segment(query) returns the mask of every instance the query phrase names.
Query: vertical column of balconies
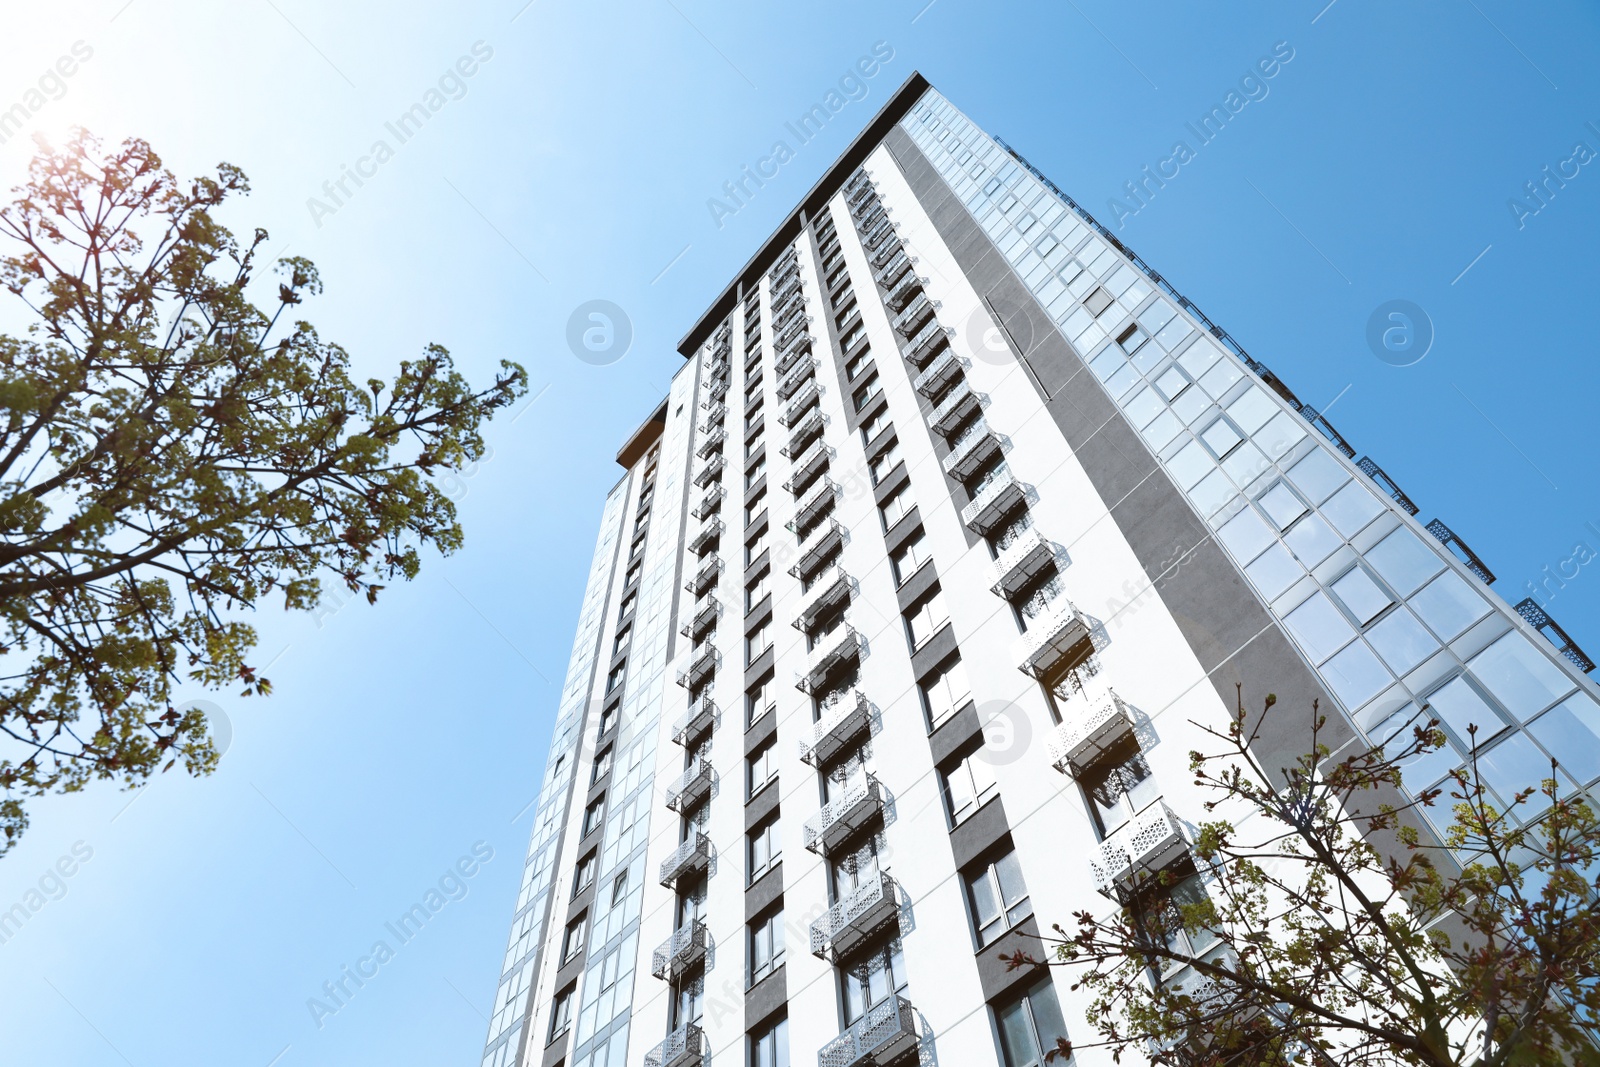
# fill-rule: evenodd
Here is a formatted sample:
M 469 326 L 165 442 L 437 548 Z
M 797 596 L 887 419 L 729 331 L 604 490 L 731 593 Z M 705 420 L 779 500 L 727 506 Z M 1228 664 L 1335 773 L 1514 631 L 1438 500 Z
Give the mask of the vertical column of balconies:
M 886 791 L 874 774 L 867 770 L 875 713 L 859 682 L 863 639 L 851 612 L 860 591 L 858 582 L 841 563 L 846 533 L 835 512 L 841 487 L 828 476 L 838 453 L 829 444 L 817 413 L 801 383 L 790 410 L 796 431 L 789 446 L 790 474 L 786 487 L 795 495 L 795 521 L 789 525 L 797 540 L 798 556 L 789 572 L 801 582 L 801 601 L 793 625 L 805 635 L 807 661 L 795 673 L 795 686 L 812 700 L 813 718 L 799 742 L 801 759 L 819 773 L 826 803 L 803 826 L 804 847 L 821 857 L 829 873 L 829 908 L 809 929 L 810 951 L 835 966 L 840 983 L 860 983 L 853 971 L 875 965 L 873 956 L 888 952 L 899 936 L 899 901 L 894 881 L 877 867 L 878 844 L 884 829 Z M 916 1018 L 909 1002 L 891 987 L 885 997 L 864 1006 L 839 1035 L 825 1042 L 819 1052 L 819 1067 L 859 1067 L 910 1061 L 919 1046 Z M 835 309 L 848 297 L 849 276 L 837 265 L 839 239 L 830 211 L 821 211 L 814 230 Z M 845 195 L 859 194 L 859 185 Z
M 1186 825 L 1172 815 L 1149 777 L 1130 787 L 1136 773 L 1149 774 L 1141 759 L 1136 715 L 1100 676 L 1089 620 L 1065 595 L 1059 573 L 1065 555 L 1033 522 L 1034 489 L 1017 479 L 1006 461 L 1006 440 L 986 417 L 987 400 L 969 377 L 970 365 L 952 350 L 937 310 L 893 228 L 876 221 L 877 197 L 872 192 L 851 205 L 891 321 L 900 339 L 929 428 L 945 445 L 941 461 L 967 529 L 988 544 L 994 560 L 992 592 L 1011 606 L 1023 630 L 1013 653 L 1017 668 L 1043 685 L 1058 721 L 1047 745 L 1053 767 L 1068 776 L 1088 776 L 1122 790 L 1131 808 L 1124 822 L 1108 830 L 1089 859 L 1092 878 L 1101 892 L 1125 901 L 1149 893 L 1150 874 L 1185 862 L 1189 857 Z M 1117 761 L 1136 761 L 1140 771 L 1111 770 L 1107 766 Z
M 686 538 L 686 591 L 693 597 L 680 632 L 689 642 L 677 668 L 676 682 L 687 690 L 687 706 L 673 717 L 670 739 L 684 750 L 684 769 L 665 789 L 665 805 L 682 819 L 681 843 L 661 862 L 659 881 L 674 893 L 674 930 L 651 954 L 652 976 L 667 982 L 672 992 L 671 1029 L 664 1041 L 647 1053 L 644 1062 L 651 1067 L 698 1067 L 710 1051 L 693 1005 L 697 1000 L 690 988 L 702 981 L 712 945 L 707 926 L 698 913 L 716 850 L 704 828 L 716 776 L 707 750 L 720 716 L 711 688 L 723 658 L 714 638 L 725 609 L 719 594 L 726 565 L 723 554 L 726 447 L 726 399 L 731 371 L 732 323 L 724 322 L 702 354 L 699 394 L 700 417 L 692 478 L 698 496 L 690 510 L 693 520 Z

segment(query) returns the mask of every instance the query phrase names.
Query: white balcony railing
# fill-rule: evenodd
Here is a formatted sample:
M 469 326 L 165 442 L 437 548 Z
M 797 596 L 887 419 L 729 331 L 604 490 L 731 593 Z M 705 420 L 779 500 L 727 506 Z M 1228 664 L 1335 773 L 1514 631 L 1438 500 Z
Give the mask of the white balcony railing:
M 1133 725 L 1126 705 L 1108 688 L 1094 695 L 1087 695 L 1064 702 L 1062 722 L 1057 725 L 1048 742 L 1047 748 L 1052 767 L 1064 774 L 1073 775 L 1093 761 L 1101 752 L 1132 731 Z
M 779 451 L 786 456 L 793 456 L 800 451 L 822 431 L 826 421 L 821 409 L 817 407 L 812 409 L 791 428 L 789 442 Z
M 725 524 L 720 517 L 713 517 L 708 521 L 704 522 L 699 529 L 690 539 L 687 544 L 688 549 L 696 555 L 703 555 L 705 551 L 710 545 L 717 543 L 725 529 Z
M 844 529 L 837 516 L 831 515 L 807 530 L 799 545 L 799 554 L 789 573 L 795 577 L 804 580 L 844 541 Z
M 930 428 L 948 438 L 959 429 L 967 417 L 980 408 L 979 398 L 967 381 L 962 381 L 953 386 L 931 413 L 928 420 Z
M 799 420 L 811 406 L 819 403 L 821 389 L 814 377 L 806 381 L 805 385 L 797 392 L 777 418 L 779 425 L 788 428 Z
M 1020 670 L 1034 678 L 1043 678 L 1052 673 L 1075 648 L 1089 643 L 1090 627 L 1087 617 L 1064 595 L 1059 595 L 1044 611 L 1030 620 L 1028 629 L 1017 641 L 1016 654 Z
M 820 1049 L 818 1055 L 819 1067 L 877 1067 L 897 1062 L 902 1057 L 909 1059 L 919 1043 L 915 1011 L 905 998 L 893 995 L 867 1009 L 855 1023 Z
M 674 980 L 694 967 L 704 960 L 709 944 L 708 930 L 703 920 L 695 919 L 679 928 L 665 941 L 653 951 L 651 973 L 657 979 Z
M 714 701 L 707 694 L 692 702 L 687 711 L 675 721 L 672 734 L 673 742 L 687 747 L 715 725 L 718 708 Z
M 860 689 L 851 687 L 836 694 L 836 698 L 823 708 L 821 717 L 814 723 L 809 736 L 803 736 L 800 741 L 800 758 L 811 766 L 819 768 L 830 762 L 845 746 L 858 737 L 871 730 L 870 703 Z
M 689 619 L 680 631 L 681 635 L 696 640 L 715 625 L 722 612 L 721 602 L 714 596 L 708 595 L 696 601 Z
M 706 1043 L 701 1029 L 693 1023 L 687 1023 L 675 1030 L 661 1043 L 645 1054 L 643 1067 L 699 1067 L 704 1061 Z
M 1159 871 L 1174 862 L 1188 847 L 1185 829 L 1163 802 L 1158 801 L 1146 807 L 1092 850 L 1089 857 L 1090 872 L 1099 892 L 1113 897 L 1117 890 L 1128 888 L 1147 874 Z
M 814 442 L 791 461 L 791 475 L 783 484 L 784 489 L 793 493 L 803 493 L 817 474 L 827 467 L 833 452 L 823 441 L 819 440 Z
M 947 346 L 944 351 L 925 366 L 914 380 L 913 387 L 922 395 L 930 398 L 936 395 L 963 373 L 962 361 Z
M 821 516 L 826 509 L 832 506 L 840 489 L 839 484 L 824 476 L 796 502 L 795 518 L 785 526 L 792 532 L 801 533 L 808 530 Z
M 835 625 L 833 629 L 819 637 L 807 654 L 806 667 L 796 675 L 796 687 L 810 695 L 817 691 L 837 667 L 851 659 L 859 657 L 862 643 L 860 635 L 849 619 L 847 610 L 845 618 Z
M 1022 485 L 1008 469 L 999 474 L 964 507 L 961 514 L 963 524 L 981 536 L 986 536 L 1017 506 L 1027 499 Z
M 849 785 L 842 794 L 825 804 L 818 813 L 803 824 L 803 844 L 806 849 L 826 857 L 831 856 L 883 810 L 884 799 L 882 785 L 872 774 L 866 774 L 859 780 Z
M 714 779 L 711 763 L 697 757 L 684 772 L 666 788 L 666 806 L 670 809 L 681 813 L 691 808 L 710 793 Z
M 665 887 L 673 888 L 679 880 L 687 876 L 699 874 L 707 870 L 714 855 L 714 849 L 708 836 L 702 832 L 694 831 L 662 861 L 659 871 L 659 883 Z
M 1000 440 L 985 420 L 979 417 L 945 457 L 942 465 L 946 474 L 960 481 L 964 481 L 974 473 L 990 458 L 1000 450 Z
M 915 335 L 918 331 L 935 312 L 936 305 L 927 297 L 926 293 L 919 293 L 895 318 L 892 325 L 896 332 L 908 338 Z
M 848 954 L 850 950 L 897 918 L 899 910 L 894 881 L 887 874 L 879 873 L 877 877 L 864 883 L 848 894 L 842 897 L 809 927 L 810 952 L 819 957 L 832 960 Z
M 719 552 L 713 554 L 703 559 L 685 586 L 685 590 L 698 597 L 702 596 L 717 583 L 725 567 Z
M 814 356 L 799 361 L 779 379 L 776 391 L 779 401 L 787 401 L 800 389 L 803 384 L 815 376 L 815 372 L 820 363 Z
M 990 590 L 1006 600 L 1016 596 L 1056 560 L 1056 547 L 1035 527 L 1030 527 L 1005 548 L 994 562 L 995 583 Z
M 714 479 L 720 478 L 725 465 L 723 456 L 718 453 L 711 456 L 695 476 L 694 483 L 697 487 L 703 488 Z
M 850 599 L 853 590 L 857 583 L 840 565 L 834 564 L 824 570 L 813 579 L 811 585 L 802 595 L 801 603 L 793 624 L 800 631 L 809 631 L 823 615 Z
M 722 446 L 726 438 L 726 432 L 724 428 L 719 426 L 712 430 L 700 443 L 697 449 L 697 455 L 703 459 L 707 457 Z
M 691 514 L 697 519 L 703 519 L 718 509 L 725 494 L 724 487 L 719 483 L 707 491 L 695 508 L 691 510 Z
M 684 667 L 680 668 L 676 675 L 676 683 L 688 689 L 692 692 L 713 675 L 721 663 L 721 656 L 717 649 L 708 642 L 697 651 L 691 651 Z

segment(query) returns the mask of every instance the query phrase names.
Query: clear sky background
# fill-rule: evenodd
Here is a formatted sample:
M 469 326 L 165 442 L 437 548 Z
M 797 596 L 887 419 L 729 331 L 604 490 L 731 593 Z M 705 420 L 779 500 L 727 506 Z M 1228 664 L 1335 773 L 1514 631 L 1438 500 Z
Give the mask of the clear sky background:
M 1572 561 L 1579 541 L 1600 551 L 1600 478 L 1595 463 L 1595 250 L 1600 244 L 1600 161 L 1586 165 L 1520 226 L 1507 202 L 1583 143 L 1600 152 L 1600 14 L 1577 0 L 1490 0 L 979 3 L 967 0 L 720 4 L 707 0 L 319 3 L 308 0 L 10 2 L 0 35 L 0 111 L 18 101 L 79 40 L 93 53 L 28 127 L 57 139 L 78 122 L 107 138 L 146 137 L 181 176 L 230 160 L 247 170 L 255 189 L 226 218 L 320 264 L 327 289 L 304 313 L 374 374 L 439 341 L 480 381 L 503 356 L 527 365 L 538 401 L 489 429 L 494 456 L 458 487 L 468 546 L 449 560 L 429 559 L 417 582 L 318 618 L 259 612 L 271 699 L 214 694 L 234 733 L 216 775 L 198 782 L 170 774 L 134 798 L 105 788 L 35 805 L 32 830 L 0 864 L 0 911 L 21 899 L 74 844 L 93 855 L 0 951 L 0 1062 L 57 1064 L 476 1065 L 505 944 L 534 797 L 615 449 L 663 396 L 680 335 L 913 68 L 1108 223 L 1108 200 L 1157 161 L 1280 40 L 1295 56 L 1118 234 L 1396 478 L 1430 517 L 1441 516 L 1487 560 L 1512 603 L 1545 567 L 1577 574 L 1549 602 L 1557 621 L 1600 656 L 1600 564 Z M 305 1005 L 479 840 L 495 853 L 452 902 L 320 1030 Z M 880 39 L 894 58 L 766 187 L 718 228 L 707 204 Z M 493 54 L 436 115 L 333 214 L 314 219 L 306 201 L 356 160 L 478 40 Z M 635 332 L 629 352 L 609 367 L 580 362 L 564 341 L 569 314 L 591 298 L 624 307 Z M 1437 335 L 1425 359 L 1401 368 L 1377 359 L 1365 337 L 1372 310 L 1395 298 L 1424 308 Z M 21 179 L 32 144 L 21 136 L 0 145 L 0 181 Z

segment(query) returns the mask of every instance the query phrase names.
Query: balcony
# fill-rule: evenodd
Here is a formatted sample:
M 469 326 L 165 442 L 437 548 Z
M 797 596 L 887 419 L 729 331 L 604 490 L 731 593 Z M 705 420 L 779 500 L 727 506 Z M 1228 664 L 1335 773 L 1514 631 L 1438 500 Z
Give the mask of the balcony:
M 868 257 L 869 265 L 875 270 L 884 267 L 892 261 L 893 257 L 903 253 L 903 246 L 896 242 L 890 242 L 869 253 Z
M 910 1063 L 917 1059 L 920 1040 L 917 1032 L 915 1013 L 909 1001 L 899 996 L 892 996 L 869 1008 L 859 1020 L 819 1050 L 818 1059 L 819 1067 L 890 1067 L 901 1062 Z
M 880 286 L 887 289 L 897 285 L 911 268 L 913 262 L 911 258 L 905 254 L 902 247 L 900 254 L 891 260 L 882 268 L 874 270 L 874 278 Z
M 925 293 L 919 293 L 896 317 L 893 323 L 894 330 L 905 338 L 913 337 L 934 316 L 935 306 Z
M 793 533 L 802 534 L 818 521 L 826 511 L 833 507 L 841 486 L 824 476 L 816 485 L 797 501 L 795 518 L 785 525 Z
M 1185 831 L 1163 802 L 1157 801 L 1146 808 L 1095 848 L 1090 850 L 1089 859 L 1090 872 L 1097 889 L 1103 894 L 1115 898 L 1118 890 L 1130 888 L 1148 873 L 1158 872 L 1179 858 L 1188 847 Z
M 962 362 L 948 346 L 948 339 L 935 327 L 936 336 L 944 342 L 944 349 L 924 366 L 912 383 L 917 392 L 930 399 L 938 395 L 962 376 L 963 369 Z
M 1048 743 L 1048 751 L 1051 765 L 1062 774 L 1074 776 L 1114 742 L 1131 732 L 1133 724 L 1125 704 L 1111 690 L 1107 689 L 1095 695 L 1087 695 L 1067 701 L 1063 709 L 1064 719 L 1056 728 Z
M 704 921 L 696 919 L 677 930 L 664 942 L 653 951 L 651 972 L 654 977 L 669 981 L 675 981 L 704 962 L 709 945 L 708 933 Z
M 978 418 L 961 439 L 943 459 L 943 468 L 946 474 L 963 483 L 973 476 L 987 461 L 999 454 L 1001 450 L 1000 441 L 984 419 Z
M 870 733 L 870 704 L 862 690 L 852 687 L 839 693 L 823 708 L 821 717 L 814 723 L 810 736 L 800 738 L 800 759 L 818 769 L 825 767 L 852 743 Z
M 872 229 L 863 236 L 863 245 L 869 252 L 878 250 L 887 240 L 895 235 L 895 228 L 885 215 L 880 221 L 870 223 Z
M 801 284 L 799 275 L 796 271 L 786 277 L 784 281 L 774 286 L 771 299 L 772 305 L 775 308 L 800 293 Z
M 807 322 L 802 318 L 794 318 L 780 330 L 774 332 L 775 346 L 781 350 L 792 344 L 797 337 L 806 332 Z
M 703 696 L 693 702 L 688 709 L 674 724 L 672 738 L 674 743 L 687 747 L 696 741 L 715 725 L 718 708 L 714 701 L 708 696 Z
M 829 802 L 803 825 L 803 842 L 806 849 L 825 858 L 833 856 L 875 819 L 881 817 L 884 807 L 884 796 L 881 784 L 872 774 L 866 774 L 857 782 L 850 784 L 841 795 Z
M 699 432 L 708 434 L 715 430 L 722 429 L 726 411 L 726 405 L 721 402 L 717 402 L 706 408 L 704 417 L 698 427 Z
M 803 386 L 788 403 L 785 409 L 778 414 L 777 421 L 779 425 L 788 428 L 800 419 L 810 407 L 819 403 L 821 391 L 817 381 L 813 378 L 806 381 Z
M 707 548 L 717 543 L 726 527 L 721 517 L 715 517 L 704 523 L 697 532 L 687 543 L 688 549 L 696 555 L 703 555 Z
M 713 784 L 713 772 L 709 761 L 696 758 L 686 770 L 666 788 L 666 806 L 671 810 L 681 813 L 692 809 L 710 794 Z
M 824 521 L 810 529 L 800 543 L 800 555 L 796 562 L 788 571 L 791 575 L 802 580 L 806 579 L 839 547 L 843 544 L 845 531 L 835 515 L 829 515 Z
M 1586 674 L 1594 672 L 1596 664 L 1576 643 L 1556 621 L 1533 598 L 1529 596 L 1513 607 L 1525 621 L 1545 636 L 1556 648 L 1560 655 Z
M 714 852 L 709 836 L 695 830 L 688 838 L 663 860 L 659 872 L 659 881 L 662 886 L 671 889 L 676 889 L 679 883 L 708 872 Z
M 897 313 L 903 311 L 911 300 L 922 292 L 922 279 L 912 276 L 905 279 L 886 295 L 885 302 L 890 309 Z
M 868 940 L 898 920 L 899 907 L 895 884 L 889 875 L 880 873 L 876 880 L 862 885 L 836 903 L 810 926 L 810 947 L 813 954 L 831 963 L 846 957 Z
M 807 667 L 802 671 L 796 672 L 796 687 L 808 695 L 815 695 L 832 674 L 843 664 L 853 659 L 859 659 L 863 640 L 847 617 L 825 634 L 819 636 L 815 644 L 807 654 Z
M 821 618 L 849 601 L 856 583 L 841 566 L 833 565 L 824 570 L 812 583 L 810 587 L 802 596 L 801 606 L 793 623 L 795 627 L 803 632 L 809 632 Z
M 697 641 L 714 626 L 722 613 L 722 606 L 715 596 L 707 595 L 695 603 L 692 616 L 680 631 L 682 636 Z
M 1495 576 L 1473 550 L 1441 520 L 1436 518 L 1427 524 L 1426 530 L 1449 549 L 1451 553 L 1479 578 L 1487 584 L 1492 584 L 1496 580 Z
M 863 176 L 859 179 L 859 183 L 848 187 L 845 190 L 847 205 L 852 211 L 871 201 L 875 188 L 871 181 Z
M 692 1023 L 688 1023 L 675 1030 L 661 1043 L 647 1053 L 644 1058 L 644 1067 L 700 1067 L 704 1062 L 706 1041 L 700 1028 Z
M 996 582 L 990 588 L 994 594 L 1008 600 L 1016 596 L 1042 574 L 1056 559 L 1055 547 L 1037 528 L 1029 528 L 1001 552 L 994 564 Z
M 719 554 L 714 554 L 704 559 L 684 588 L 697 597 L 702 596 L 716 584 L 725 566 Z
M 948 439 L 961 429 L 967 419 L 981 408 L 980 400 L 967 381 L 962 381 L 955 384 L 950 391 L 928 416 L 929 427 Z
M 788 401 L 805 383 L 813 378 L 820 361 L 813 357 L 798 361 L 779 381 L 775 391 L 780 401 Z
M 1415 516 L 1419 509 L 1401 489 L 1395 481 L 1390 477 L 1369 457 L 1363 457 L 1356 466 L 1375 482 L 1394 500 L 1411 515 Z
M 995 530 L 1001 522 L 1025 500 L 1025 494 L 1021 483 L 1008 471 L 1004 471 L 993 480 L 961 511 L 962 523 L 979 536 L 986 536 Z
M 1089 644 L 1090 630 L 1087 618 L 1063 595 L 1058 595 L 1055 601 L 1030 621 L 1028 630 L 1017 641 L 1017 655 L 1020 670 L 1036 679 L 1042 679 L 1059 667 L 1078 646 Z
M 783 484 L 784 490 L 796 494 L 801 494 L 808 488 L 816 476 L 828 468 L 833 452 L 819 439 L 792 461 L 791 475 Z
M 704 519 L 720 508 L 721 501 L 725 495 L 724 487 L 719 483 L 706 493 L 698 504 L 691 510 L 691 514 L 697 519 Z
M 812 345 L 812 338 L 808 331 L 801 331 L 793 341 L 786 347 L 780 347 L 775 350 L 775 368 L 777 373 L 781 375 L 789 370 L 799 358 L 810 353 Z
M 796 457 L 810 442 L 819 436 L 825 426 L 825 417 L 819 407 L 811 410 L 792 428 L 789 442 L 779 451 L 786 457 Z
M 726 437 L 726 430 L 719 426 L 711 431 L 701 442 L 697 449 L 697 454 L 700 458 L 704 459 L 722 447 Z
M 719 478 L 724 468 L 724 460 L 722 454 L 715 454 L 710 459 L 695 476 L 694 483 L 697 487 L 703 488 L 712 481 Z
M 676 675 L 676 683 L 694 692 L 709 679 L 720 665 L 720 653 L 708 643 L 697 651 L 691 651 L 687 659 L 687 665 L 679 669 Z

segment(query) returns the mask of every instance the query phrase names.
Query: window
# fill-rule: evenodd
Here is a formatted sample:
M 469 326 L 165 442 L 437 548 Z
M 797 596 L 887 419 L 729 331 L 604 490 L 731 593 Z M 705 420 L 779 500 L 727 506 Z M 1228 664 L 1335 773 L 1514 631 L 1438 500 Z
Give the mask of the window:
M 586 916 L 581 916 L 568 925 L 564 933 L 561 960 L 565 963 L 575 958 L 583 949 L 586 929 Z
M 1013 851 L 1008 851 L 964 877 L 975 930 L 980 946 L 987 946 L 1031 914 L 1031 906 L 1018 859 Z
M 747 471 L 745 477 L 745 485 L 747 489 L 751 487 L 764 476 L 766 469 L 766 457 L 764 452 Z
M 1045 978 L 1014 999 L 995 1006 L 996 1028 L 999 1034 L 1003 1067 L 1043 1067 L 1045 1055 L 1058 1047 L 1058 1040 L 1065 1039 L 1067 1032 L 1050 979 Z
M 752 797 L 768 784 L 775 779 L 777 771 L 774 758 L 775 738 L 764 743 L 747 757 L 747 798 Z
M 915 534 L 891 555 L 891 563 L 896 584 L 902 584 L 924 564 L 932 555 L 924 532 L 920 527 Z
M 774 970 L 783 962 L 784 949 L 783 914 L 781 907 L 750 924 L 750 975 L 749 982 L 752 986 Z
M 901 460 L 897 439 L 889 445 L 886 449 L 876 455 L 870 462 L 869 471 L 872 484 L 876 486 L 882 482 L 885 476 L 894 470 Z
M 790 1067 L 787 1039 L 787 1019 L 780 1019 L 761 1032 L 752 1035 L 751 1063 L 752 1067 Z
M 613 749 L 609 747 L 595 757 L 591 784 L 598 782 L 609 773 L 611 767 Z
M 764 600 L 770 593 L 770 570 L 765 570 L 745 588 L 745 609 L 747 613 L 752 610 Z
M 745 458 L 748 460 L 752 458 L 764 447 L 761 435 L 758 434 L 747 442 L 745 450 Z
M 616 667 L 608 674 L 605 693 L 609 694 L 616 690 L 626 676 L 626 661 Z
M 614 643 L 613 656 L 620 654 L 628 648 L 631 641 L 631 624 L 623 627 L 617 634 Z
M 760 681 L 746 693 L 746 727 L 752 724 L 773 706 L 772 693 L 773 677 L 769 675 Z
M 746 652 L 747 666 L 754 663 L 771 645 L 770 626 L 770 620 L 762 623 L 746 637 Z
M 576 896 L 589 886 L 594 880 L 598 860 L 596 852 L 591 852 L 580 860 L 575 870 L 572 895 Z
M 625 869 L 614 878 L 611 890 L 611 907 L 615 908 L 621 905 L 626 898 L 629 882 L 627 869 Z
M 612 704 L 603 709 L 599 724 L 598 737 L 604 737 L 616 723 L 618 705 Z
M 636 560 L 628 568 L 626 572 L 624 586 L 632 586 L 639 578 L 642 572 L 642 561 Z
M 840 344 L 841 350 L 848 352 L 852 346 L 864 336 L 864 326 L 858 324 L 841 337 Z M 851 360 L 847 367 L 847 374 L 849 378 L 854 378 L 866 361 L 866 354 L 862 353 Z
M 862 411 L 872 399 L 882 392 L 881 378 L 875 375 L 852 394 L 852 401 L 856 412 Z
M 552 1009 L 552 1020 L 547 1044 L 552 1043 L 567 1032 L 571 1025 L 572 1006 L 575 990 L 575 984 L 559 992 L 554 1001 Z
M 905 616 L 906 629 L 913 653 L 917 650 L 943 626 L 949 621 L 949 614 L 945 607 L 939 589 L 934 591 L 907 610 Z
M 756 425 L 756 423 L 762 419 L 762 409 L 764 402 L 764 397 L 758 394 L 755 399 L 753 406 L 747 409 L 745 420 L 745 424 L 747 431 Z
M 619 618 L 627 619 L 630 616 L 634 608 L 637 597 L 636 593 L 630 592 L 622 601 L 619 611 Z
M 745 564 L 748 568 L 767 548 L 766 533 L 765 532 L 748 542 L 745 547 Z
M 777 830 L 778 820 L 774 815 L 748 834 L 748 858 L 749 882 L 753 883 L 781 858 L 781 844 L 778 838 Z
M 1097 286 L 1084 300 L 1084 305 L 1091 315 L 1097 317 L 1106 311 L 1113 304 L 1113 299 L 1108 291 L 1103 287 Z
M 948 817 L 952 826 L 959 823 L 976 811 L 992 796 L 997 788 L 994 766 L 985 758 L 983 747 L 979 745 L 960 759 L 956 764 L 941 772 L 940 782 Z
M 906 987 L 906 969 L 900 939 L 896 938 L 887 945 L 876 951 L 841 975 L 841 983 L 844 987 L 846 1023 L 853 1023 L 870 1008 L 901 991 Z
M 745 510 L 745 523 L 747 527 L 753 524 L 765 509 L 765 502 L 766 490 L 762 487 L 747 504 Z
M 861 434 L 864 442 L 870 443 L 880 431 L 889 426 L 890 422 L 887 410 L 881 412 L 861 427 Z
M 673 1019 L 672 1024 L 674 1029 L 699 1021 L 703 1012 L 704 974 L 677 988 L 673 1006 Z
M 931 731 L 936 728 L 955 714 L 972 696 L 964 667 L 958 658 L 951 658 L 922 683 L 921 688 Z
M 586 808 L 583 823 L 583 835 L 586 836 L 598 828 L 601 823 L 604 809 L 604 796 L 597 799 Z
M 1183 909 L 1207 903 L 1208 896 L 1201 879 L 1190 861 L 1184 861 L 1179 869 L 1172 870 L 1173 881 L 1168 888 L 1152 882 L 1148 891 L 1136 903 L 1136 909 L 1145 930 L 1153 937 L 1158 937 L 1172 951 L 1193 958 L 1199 956 L 1217 943 L 1218 935 L 1208 927 L 1200 927 L 1191 933 L 1185 929 Z M 1184 965 L 1178 961 L 1169 960 L 1159 965 L 1159 970 L 1168 974 Z
M 912 505 L 911 494 L 907 488 L 903 487 L 880 505 L 880 511 L 885 532 L 891 529 L 910 509 Z
M 1121 742 L 1108 749 L 1105 758 L 1098 761 L 1080 776 L 1080 782 L 1089 801 L 1091 812 L 1103 837 L 1108 836 L 1128 821 L 1135 814 L 1160 796 L 1160 791 L 1135 740 L 1125 737 Z

